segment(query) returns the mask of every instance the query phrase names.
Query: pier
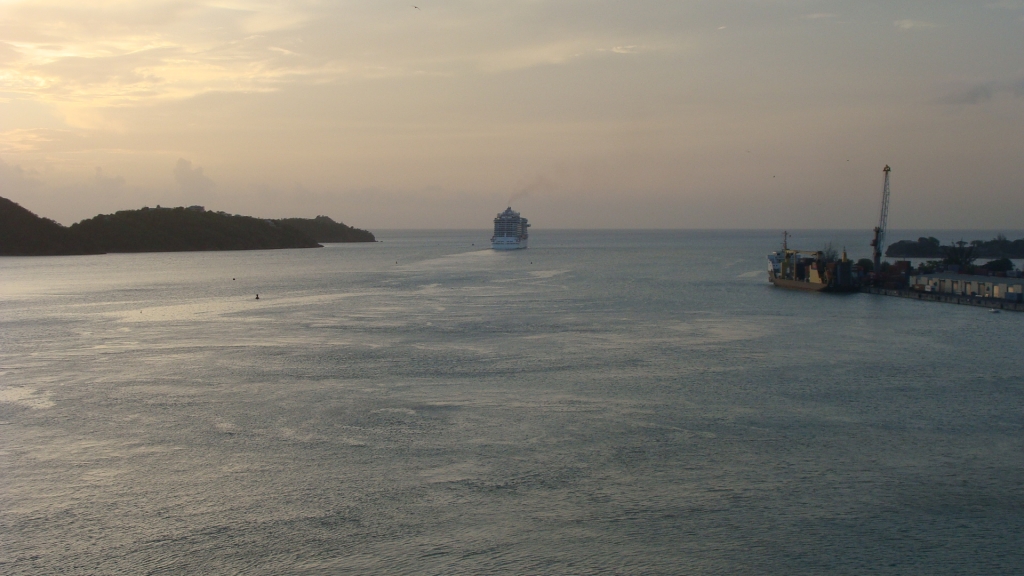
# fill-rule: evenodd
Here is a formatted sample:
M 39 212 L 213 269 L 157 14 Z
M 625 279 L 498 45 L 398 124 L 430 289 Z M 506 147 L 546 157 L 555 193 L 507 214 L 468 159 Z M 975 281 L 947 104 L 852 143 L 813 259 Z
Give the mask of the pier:
M 983 307 L 991 309 L 1024 312 L 1024 303 L 1009 301 L 1004 299 L 943 293 L 925 292 L 907 289 L 889 289 L 874 287 L 862 287 L 861 292 L 880 295 L 901 297 L 918 300 Z

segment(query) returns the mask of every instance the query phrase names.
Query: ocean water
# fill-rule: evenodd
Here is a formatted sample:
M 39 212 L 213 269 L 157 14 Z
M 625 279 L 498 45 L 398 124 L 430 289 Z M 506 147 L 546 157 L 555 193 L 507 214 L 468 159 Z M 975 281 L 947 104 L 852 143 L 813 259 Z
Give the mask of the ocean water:
M 496 252 L 486 249 L 487 231 L 381 233 L 382 242 L 303 250 L 0 259 L 0 574 L 1020 574 L 1024 567 L 1024 315 L 866 295 L 803 294 L 768 286 L 764 253 L 778 248 L 775 232 L 593 232 L 536 230 L 526 251 Z M 790 244 L 816 247 L 828 240 L 866 257 L 865 233 L 797 232 Z

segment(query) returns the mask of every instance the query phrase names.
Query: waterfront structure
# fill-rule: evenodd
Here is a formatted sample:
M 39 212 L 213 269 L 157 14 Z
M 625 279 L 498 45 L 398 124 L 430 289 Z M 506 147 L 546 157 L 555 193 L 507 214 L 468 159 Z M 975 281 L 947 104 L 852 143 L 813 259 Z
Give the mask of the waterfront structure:
M 494 221 L 494 231 L 491 241 L 493 249 L 500 250 L 522 249 L 527 248 L 528 240 L 528 229 L 530 225 L 527 219 L 522 217 L 519 212 L 514 211 L 509 207 L 504 211 L 498 214 Z
M 1018 303 L 1024 301 L 1024 279 L 1017 277 L 1002 277 L 962 274 L 947 272 L 910 275 L 909 280 L 910 289 L 921 292 L 985 298 L 1002 299 Z

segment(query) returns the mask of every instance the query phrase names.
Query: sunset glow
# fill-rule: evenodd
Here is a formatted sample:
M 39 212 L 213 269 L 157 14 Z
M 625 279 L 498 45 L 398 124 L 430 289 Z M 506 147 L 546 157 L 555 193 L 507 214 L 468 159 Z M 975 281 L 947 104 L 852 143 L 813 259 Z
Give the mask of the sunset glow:
M 154 204 L 195 204 L 271 217 L 329 214 L 366 227 L 414 226 L 426 212 L 439 227 L 480 227 L 508 198 L 539 180 L 546 183 L 521 198 L 538 227 L 871 227 L 883 164 L 894 166 L 893 222 L 895 227 L 1011 227 L 1024 208 L 1024 173 L 1018 147 L 1024 123 L 1024 3 L 911 2 L 892 7 L 850 2 L 430 2 L 416 8 L 400 2 L 235 2 L 0 2 L 0 185 L 4 196 L 66 224 L 102 212 Z M 212 185 L 195 188 L 174 177 L 180 159 L 202 168 Z

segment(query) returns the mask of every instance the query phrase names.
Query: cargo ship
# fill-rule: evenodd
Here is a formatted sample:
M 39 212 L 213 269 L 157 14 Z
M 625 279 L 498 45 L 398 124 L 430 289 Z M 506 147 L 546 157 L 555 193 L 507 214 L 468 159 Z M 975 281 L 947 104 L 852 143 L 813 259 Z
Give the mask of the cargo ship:
M 782 250 L 769 254 L 768 280 L 775 286 L 791 289 L 822 292 L 852 292 L 860 289 L 852 273 L 852 264 L 848 259 L 844 249 L 841 259 L 830 261 L 823 251 L 813 251 L 789 249 L 787 243 L 788 233 L 783 232 Z
M 504 211 L 498 214 L 494 221 L 494 231 L 491 241 L 493 250 L 502 250 L 525 249 L 528 243 L 528 230 L 529 224 L 527 219 L 522 217 L 519 212 L 514 211 L 509 207 Z

